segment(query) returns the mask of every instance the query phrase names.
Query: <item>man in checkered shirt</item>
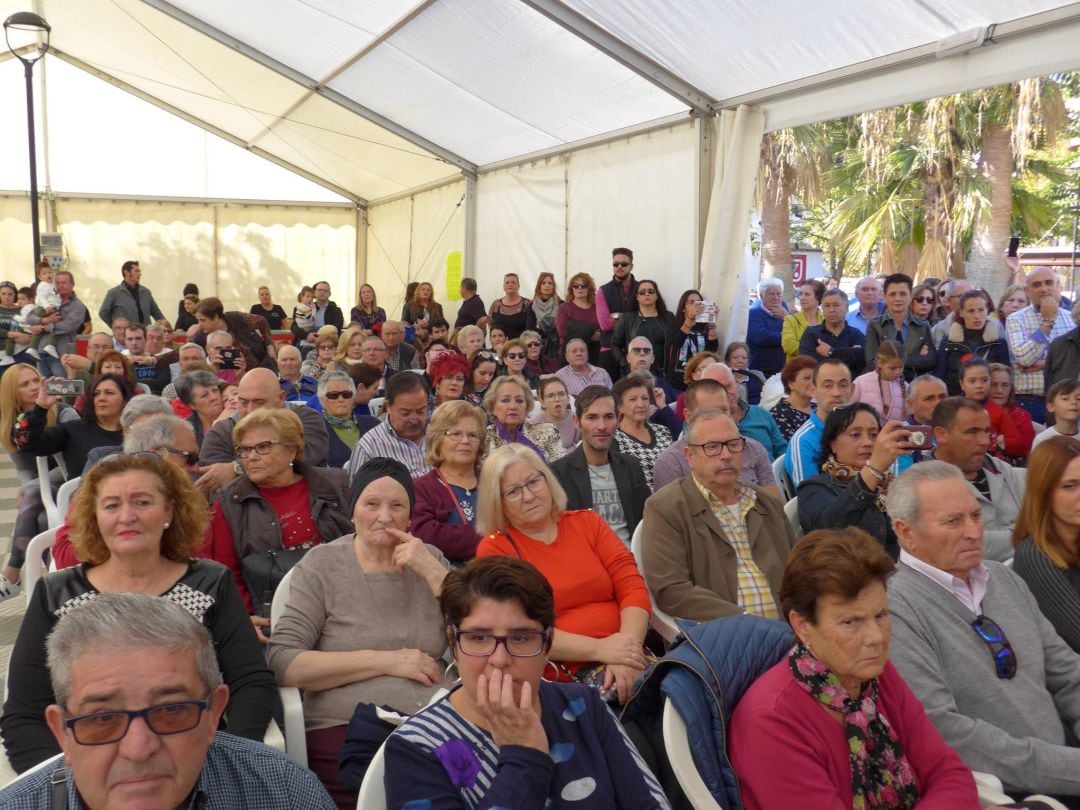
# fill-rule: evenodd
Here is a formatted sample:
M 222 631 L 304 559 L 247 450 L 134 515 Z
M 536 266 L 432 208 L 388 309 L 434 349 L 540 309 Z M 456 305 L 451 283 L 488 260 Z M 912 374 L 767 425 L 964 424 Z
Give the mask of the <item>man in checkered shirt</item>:
M 1016 373 L 1015 390 L 1019 404 L 1028 411 L 1035 422 L 1046 423 L 1044 369 L 1049 342 L 1070 331 L 1074 326 L 1068 308 L 1061 308 L 1061 283 L 1054 269 L 1049 267 L 1036 267 L 1026 276 L 1026 288 L 1031 305 L 1009 315 L 1006 321 L 1006 337 Z

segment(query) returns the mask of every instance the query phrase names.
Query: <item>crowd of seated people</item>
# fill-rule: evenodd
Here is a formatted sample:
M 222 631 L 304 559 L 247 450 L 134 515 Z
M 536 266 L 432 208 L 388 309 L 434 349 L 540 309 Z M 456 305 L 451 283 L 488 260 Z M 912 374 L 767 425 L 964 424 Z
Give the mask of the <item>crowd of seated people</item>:
M 366 283 L 354 307 L 338 307 L 325 280 L 301 290 L 290 315 L 264 286 L 248 312 L 185 291 L 188 342 L 171 347 L 151 311 L 112 309 L 86 363 L 73 351 L 45 370 L 87 384 L 81 397 L 52 396 L 34 365 L 16 361 L 0 381 L 0 436 L 26 481 L 11 555 L 0 577 L 0 598 L 17 592 L 27 541 L 44 527 L 36 457 L 50 458 L 55 480 L 84 476 L 53 548 L 56 567 L 35 587 L 15 650 L 0 732 L 11 763 L 21 772 L 60 750 L 44 719 L 53 702 L 44 638 L 64 615 L 103 593 L 129 591 L 175 601 L 209 629 L 229 696 L 220 721 L 223 731 L 259 741 L 275 713 L 274 683 L 303 689 L 308 764 L 337 807 L 354 807 L 368 762 L 383 745 L 391 807 L 420 801 L 532 807 L 558 795 L 638 807 L 668 807 L 663 765 L 642 754 L 604 705 L 625 706 L 667 643 L 649 629 L 654 607 L 689 627 L 751 615 L 789 626 L 796 646 L 751 686 L 732 719 L 731 755 L 746 807 L 852 806 L 976 806 L 970 769 L 993 772 L 1013 791 L 1046 793 L 1080 807 L 1071 742 L 1080 734 L 1080 577 L 1080 382 L 1040 380 L 1048 351 L 1064 352 L 1056 277 L 1037 269 L 1002 317 L 982 291 L 947 283 L 947 312 L 933 309 L 936 292 L 898 273 L 860 286 L 850 312 L 845 294 L 817 282 L 803 284 L 792 315 L 779 279 L 762 281 L 743 343 L 717 344 L 722 328 L 701 291 L 685 290 L 672 313 L 655 281 L 634 277 L 632 250 L 616 247 L 607 283 L 578 271 L 562 297 L 550 273 L 525 297 L 518 273 L 504 275 L 501 296 L 486 307 L 474 279 L 462 279 L 460 309 L 452 330 L 431 282 L 416 282 L 389 316 Z M 269 626 L 273 596 L 291 570 L 289 598 L 279 623 Z M 124 284 L 148 296 L 128 267 Z

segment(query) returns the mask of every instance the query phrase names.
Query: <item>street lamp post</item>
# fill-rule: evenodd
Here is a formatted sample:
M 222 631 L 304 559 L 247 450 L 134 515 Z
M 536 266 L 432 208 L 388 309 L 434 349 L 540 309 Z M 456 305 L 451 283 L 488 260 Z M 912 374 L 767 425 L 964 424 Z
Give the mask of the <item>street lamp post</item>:
M 26 89 L 31 216 L 35 279 L 40 259 L 40 233 L 37 182 L 35 125 L 32 76 L 34 64 L 48 52 L 51 28 L 44 18 L 31 12 L 17 12 L 6 19 L 3 24 L 6 43 L 11 53 L 23 63 Z M 14 35 L 16 40 L 25 39 L 22 43 L 12 41 Z

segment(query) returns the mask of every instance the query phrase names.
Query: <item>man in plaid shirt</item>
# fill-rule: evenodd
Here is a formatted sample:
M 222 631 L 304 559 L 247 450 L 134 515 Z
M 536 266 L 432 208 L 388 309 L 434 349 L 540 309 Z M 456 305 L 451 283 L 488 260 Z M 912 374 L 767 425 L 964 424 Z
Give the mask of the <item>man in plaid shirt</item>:
M 1069 312 L 1060 307 L 1061 286 L 1059 278 L 1052 267 L 1037 267 L 1026 276 L 1026 288 L 1031 304 L 1007 317 L 1006 324 L 1006 337 L 1016 373 L 1015 389 L 1019 404 L 1028 411 L 1034 421 L 1045 423 L 1046 417 L 1044 379 L 1043 371 L 1050 342 L 1071 330 L 1074 325 Z

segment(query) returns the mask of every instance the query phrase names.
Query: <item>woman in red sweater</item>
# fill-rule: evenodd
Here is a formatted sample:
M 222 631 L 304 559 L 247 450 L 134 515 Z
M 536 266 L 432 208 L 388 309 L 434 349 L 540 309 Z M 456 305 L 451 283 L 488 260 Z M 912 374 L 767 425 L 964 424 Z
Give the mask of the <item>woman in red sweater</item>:
M 915 695 L 888 661 L 890 625 L 885 581 L 895 568 L 892 560 L 868 534 L 856 528 L 811 531 L 790 552 L 779 593 L 782 611 L 795 632 L 796 644 L 786 658 L 761 675 L 738 703 L 731 722 L 731 759 L 740 780 L 745 810 L 784 810 L 795 807 L 835 810 L 867 807 L 928 810 L 974 810 L 980 806 L 972 774 L 933 726 Z
M 566 511 L 566 494 L 548 467 L 531 448 L 510 443 L 490 453 L 482 467 L 477 508 L 477 529 L 484 537 L 477 550 L 477 557 L 496 555 L 514 557 L 531 563 L 545 576 L 554 591 L 556 611 L 555 630 L 549 656 L 566 673 L 577 673 L 585 664 L 604 663 L 602 692 L 614 691 L 621 704 L 628 698 L 633 683 L 645 667 L 643 643 L 649 620 L 651 605 L 648 590 L 631 553 L 603 519 L 590 510 Z

